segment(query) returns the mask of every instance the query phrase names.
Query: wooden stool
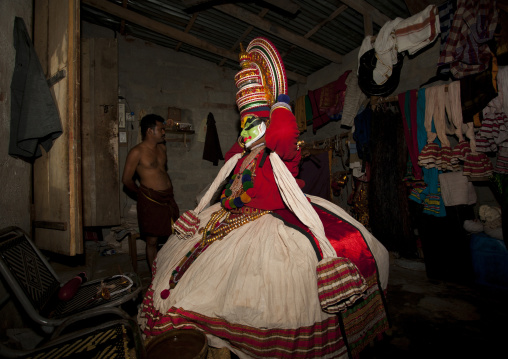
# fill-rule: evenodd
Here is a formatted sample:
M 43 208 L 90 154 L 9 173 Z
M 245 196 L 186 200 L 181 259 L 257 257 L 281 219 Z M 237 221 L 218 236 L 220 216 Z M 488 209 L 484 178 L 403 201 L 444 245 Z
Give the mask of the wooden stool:
M 128 240 L 129 246 L 129 252 L 131 259 L 132 266 L 135 273 L 136 272 L 137 274 L 138 268 L 138 263 L 136 263 L 140 260 L 145 260 L 146 258 L 146 254 L 144 255 L 139 255 L 138 257 L 137 250 L 136 240 L 140 238 L 140 234 L 138 233 L 130 233 L 129 236 Z

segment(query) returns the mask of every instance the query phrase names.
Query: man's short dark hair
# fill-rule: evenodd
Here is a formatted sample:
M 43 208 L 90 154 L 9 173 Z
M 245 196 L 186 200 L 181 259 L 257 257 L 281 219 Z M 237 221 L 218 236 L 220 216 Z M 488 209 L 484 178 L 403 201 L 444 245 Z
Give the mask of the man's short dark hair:
M 157 121 L 158 122 L 164 123 L 165 122 L 164 118 L 159 115 L 153 114 L 148 114 L 143 117 L 140 123 L 141 133 L 143 141 L 149 128 L 154 129 L 155 129 Z

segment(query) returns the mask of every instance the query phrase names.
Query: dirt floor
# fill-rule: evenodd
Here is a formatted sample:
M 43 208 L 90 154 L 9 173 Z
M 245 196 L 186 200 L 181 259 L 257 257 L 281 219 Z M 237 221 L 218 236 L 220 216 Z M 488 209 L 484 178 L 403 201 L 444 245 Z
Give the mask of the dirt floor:
M 460 283 L 428 277 L 424 261 L 403 259 L 391 254 L 390 274 L 387 295 L 387 304 L 391 327 L 383 339 L 366 348 L 362 354 L 361 359 L 378 358 L 493 358 L 506 357 L 499 354 L 506 351 L 503 344 L 506 336 L 505 325 L 508 321 L 508 291 L 479 285 L 473 283 Z M 86 271 L 90 279 L 105 277 L 133 270 L 131 259 L 128 253 L 117 253 L 110 255 L 100 255 L 105 249 L 99 242 L 87 243 L 87 253 L 82 262 L 62 263 L 52 260 L 51 264 L 63 283 L 81 271 Z M 146 260 L 141 259 L 137 262 L 139 275 L 145 291 L 149 284 L 151 277 Z M 22 340 L 29 341 L 29 336 L 25 334 Z M 131 314 L 135 317 L 136 307 Z

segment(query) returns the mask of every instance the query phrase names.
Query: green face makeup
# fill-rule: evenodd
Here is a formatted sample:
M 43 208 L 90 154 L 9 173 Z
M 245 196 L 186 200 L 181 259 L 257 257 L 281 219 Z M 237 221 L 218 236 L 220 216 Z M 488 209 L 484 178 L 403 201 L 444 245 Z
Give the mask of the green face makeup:
M 263 136 L 266 130 L 266 126 L 265 126 L 264 122 L 257 117 L 254 116 L 246 119 L 245 123 L 244 128 L 240 134 L 243 139 L 246 148 L 249 148 L 252 144 Z

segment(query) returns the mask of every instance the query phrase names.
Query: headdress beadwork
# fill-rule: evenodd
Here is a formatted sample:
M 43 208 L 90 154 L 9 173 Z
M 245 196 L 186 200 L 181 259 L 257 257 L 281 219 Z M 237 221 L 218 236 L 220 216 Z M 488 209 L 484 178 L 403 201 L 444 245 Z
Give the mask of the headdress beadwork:
M 242 69 L 235 75 L 235 83 L 238 89 L 236 97 L 237 105 L 241 114 L 247 111 L 251 111 L 260 108 L 270 108 L 277 100 L 279 94 L 287 94 L 288 90 L 287 79 L 281 56 L 273 44 L 265 38 L 261 37 L 257 37 L 250 42 L 245 51 L 241 48 L 239 58 Z

